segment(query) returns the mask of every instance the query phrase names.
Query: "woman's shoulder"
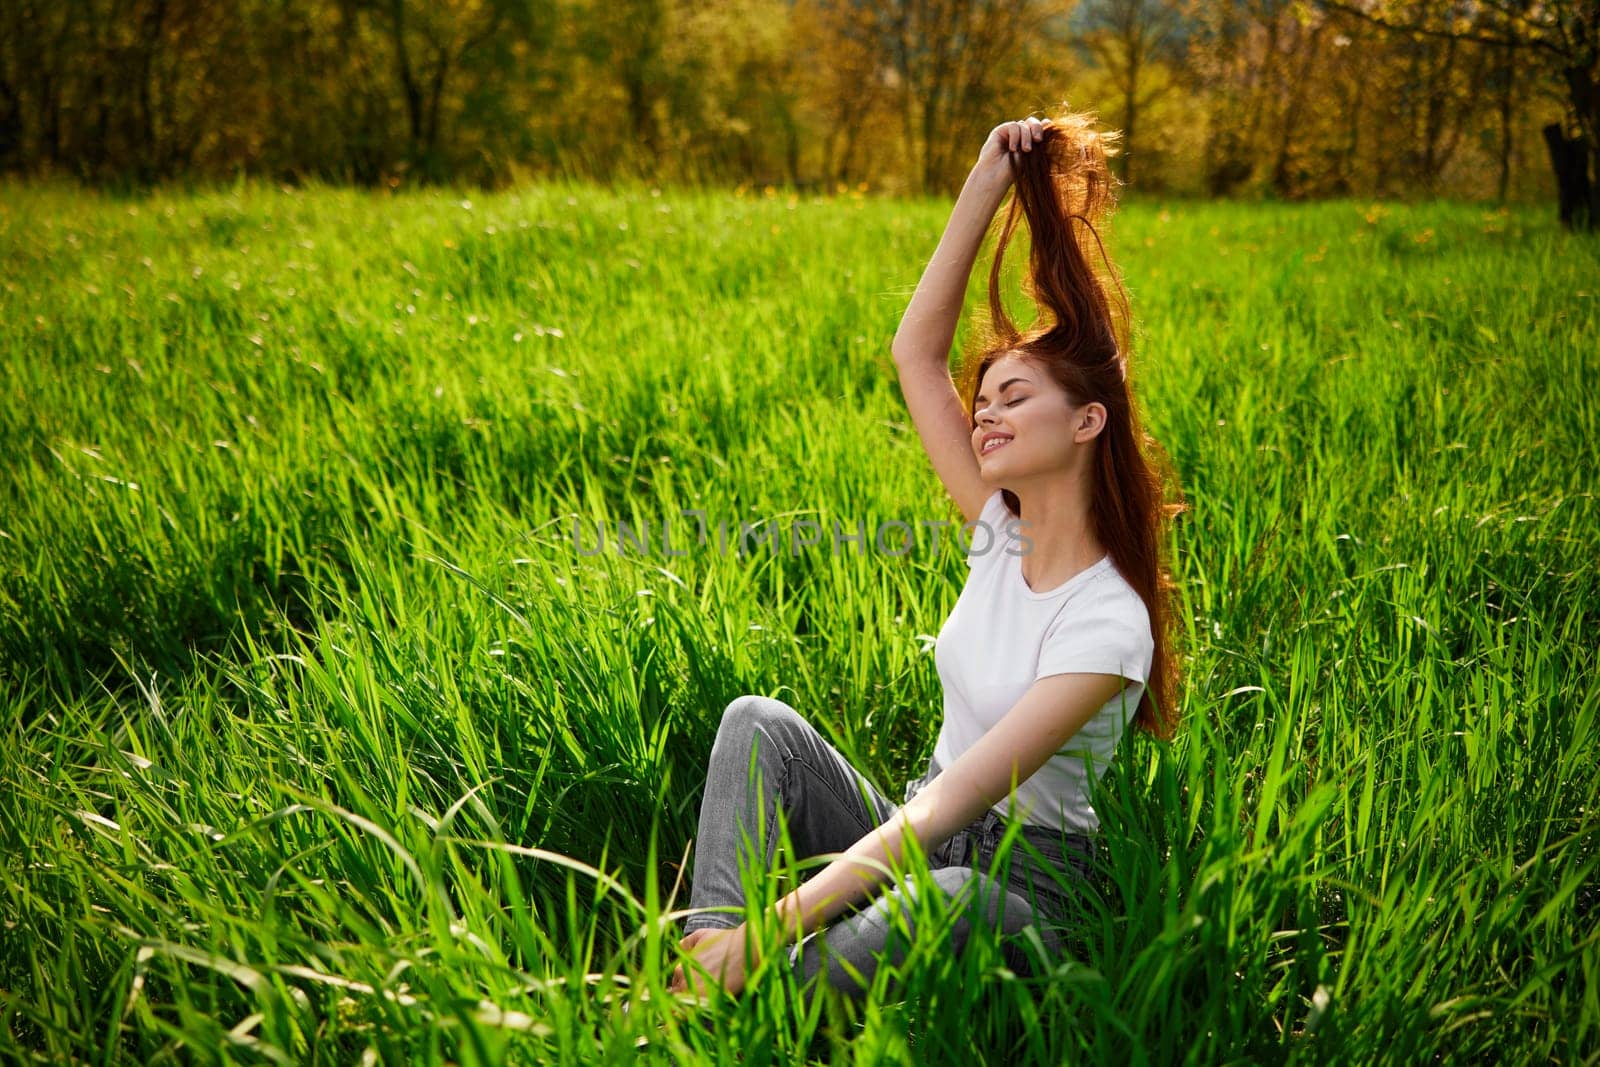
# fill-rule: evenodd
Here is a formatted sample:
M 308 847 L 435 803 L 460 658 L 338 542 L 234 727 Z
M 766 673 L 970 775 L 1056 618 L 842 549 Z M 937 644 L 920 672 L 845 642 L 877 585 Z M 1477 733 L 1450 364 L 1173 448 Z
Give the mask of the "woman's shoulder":
M 1149 632 L 1151 628 L 1149 609 L 1143 598 L 1127 579 L 1123 572 L 1110 555 L 1105 558 L 1102 572 L 1087 590 L 1099 614 L 1114 618 L 1134 628 Z

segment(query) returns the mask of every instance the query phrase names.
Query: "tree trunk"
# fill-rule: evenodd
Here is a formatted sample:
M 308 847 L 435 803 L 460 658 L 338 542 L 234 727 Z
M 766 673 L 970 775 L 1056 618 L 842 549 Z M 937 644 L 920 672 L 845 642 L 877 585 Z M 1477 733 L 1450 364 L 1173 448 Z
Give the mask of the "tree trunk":
M 1462 130 L 1462 112 L 1450 98 L 1449 84 L 1458 59 L 1457 38 L 1447 38 L 1442 66 L 1431 70 L 1428 79 L 1429 88 L 1426 109 L 1424 170 L 1428 189 L 1435 192 L 1439 180 L 1460 142 Z M 1484 67 L 1481 61 L 1467 75 L 1472 84 L 1479 84 Z
M 622 81 L 627 101 L 627 108 L 633 120 L 633 130 L 636 143 L 650 162 L 658 161 L 661 156 L 661 137 L 658 129 L 654 107 L 656 95 L 642 67 L 630 64 L 623 74 Z
M 5 173 L 15 167 L 19 169 L 26 165 L 23 150 L 23 128 L 20 98 L 9 82 L 0 77 L 0 173 Z
M 1590 233 L 1600 226 L 1600 86 L 1593 77 L 1593 59 L 1590 66 L 1569 65 L 1563 72 L 1568 85 L 1573 114 L 1578 126 L 1577 135 L 1571 147 L 1572 165 L 1579 179 L 1574 190 L 1581 194 L 1575 206 L 1573 222 L 1576 228 Z
M 40 107 L 42 114 L 42 142 L 46 155 L 52 167 L 60 167 L 62 160 L 61 111 L 60 98 L 56 82 L 49 72 L 45 72 L 40 79 Z
M 141 182 L 153 181 L 161 172 L 161 137 L 156 128 L 153 83 L 156 55 L 160 47 L 167 11 L 167 0 L 157 0 L 146 12 L 139 37 L 139 51 L 135 61 L 137 65 L 134 121 L 138 142 L 133 153 L 136 170 Z
M 391 0 L 391 30 L 396 53 L 396 60 L 408 117 L 413 159 L 423 141 L 423 104 L 421 87 L 417 82 L 411 63 L 404 36 L 404 0 Z
M 785 138 L 785 163 L 788 174 L 788 179 L 792 186 L 798 187 L 801 180 L 801 132 L 791 113 L 785 107 L 783 126 Z
M 439 47 L 437 51 L 437 61 L 430 81 L 425 111 L 424 140 L 423 148 L 430 171 L 438 166 L 437 154 L 439 139 L 439 117 L 444 90 L 450 70 L 452 60 L 447 47 Z
M 957 38 L 964 39 L 967 5 L 946 1 L 932 5 L 932 16 L 924 26 L 922 42 L 928 53 L 922 117 L 923 156 L 922 191 L 924 195 L 942 191 L 944 163 L 955 71 L 955 51 Z
M 1124 112 L 1125 116 L 1122 149 L 1122 181 L 1131 187 L 1133 180 L 1133 171 L 1132 167 L 1137 123 L 1137 91 L 1140 72 L 1141 58 L 1138 53 L 1137 46 L 1130 43 L 1125 90 Z
M 1551 123 L 1544 127 L 1544 134 L 1557 180 L 1559 219 L 1563 226 L 1571 230 L 1593 231 L 1596 222 L 1595 189 L 1588 173 L 1590 151 L 1582 138 L 1568 138 L 1559 123 Z
M 1298 128 L 1312 69 L 1316 60 L 1322 35 L 1327 23 L 1321 23 L 1313 30 L 1306 46 L 1298 74 L 1291 89 L 1281 128 L 1278 149 L 1273 171 L 1273 185 L 1279 195 L 1291 198 L 1299 194 L 1298 176 L 1290 174 L 1290 160 L 1293 153 L 1294 135 Z
M 851 181 L 850 169 L 862 123 L 858 117 L 853 121 L 848 121 L 844 129 L 844 144 L 837 157 L 837 179 L 847 183 Z
M 1500 135 L 1497 186 L 1497 201 L 1503 205 L 1508 197 L 1513 150 L 1512 121 L 1515 105 L 1515 50 L 1506 46 L 1500 73 L 1501 78 L 1499 107 Z
M 1359 159 L 1360 145 L 1360 122 L 1367 91 L 1368 79 L 1357 77 L 1351 97 L 1344 101 L 1349 119 L 1347 143 L 1339 163 L 1334 189 L 1337 195 L 1350 196 L 1356 184 L 1356 164 Z

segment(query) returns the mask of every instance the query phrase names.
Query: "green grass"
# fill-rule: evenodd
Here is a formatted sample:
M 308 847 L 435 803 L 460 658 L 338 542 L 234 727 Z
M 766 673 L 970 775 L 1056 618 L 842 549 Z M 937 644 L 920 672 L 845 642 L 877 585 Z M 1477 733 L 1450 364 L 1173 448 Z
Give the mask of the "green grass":
M 0 1058 L 96 1062 L 661 1061 L 1037 1062 L 1563 1060 L 1600 1058 L 1597 841 L 1600 407 L 1597 244 L 1559 233 L 1543 208 L 1498 213 L 1478 206 L 1128 204 L 1112 234 L 1141 325 L 1134 365 L 1150 428 L 1175 459 L 1191 509 L 1172 531 L 1185 600 L 1185 730 L 1171 745 L 1127 742 L 1105 780 L 1106 908 L 1090 910 L 1080 951 L 1041 977 L 1017 979 L 985 937 L 959 960 L 921 944 L 902 1000 L 875 996 L 862 1017 L 798 1018 L 780 973 L 698 1021 L 665 1004 L 684 860 L 720 711 L 741 692 L 775 694 L 801 710 L 894 797 L 923 767 L 939 724 L 940 690 L 928 644 L 966 572 L 949 542 L 899 556 L 828 550 L 581 555 L 572 519 L 660 523 L 695 507 L 717 522 L 954 520 L 900 402 L 888 345 L 950 205 L 566 189 L 388 196 L 265 188 L 132 200 L 16 185 L 0 190 L 0 729 Z M 620 1006 L 641 983 L 656 993 L 625 1016 Z M 790 885 L 752 879 L 758 905 Z

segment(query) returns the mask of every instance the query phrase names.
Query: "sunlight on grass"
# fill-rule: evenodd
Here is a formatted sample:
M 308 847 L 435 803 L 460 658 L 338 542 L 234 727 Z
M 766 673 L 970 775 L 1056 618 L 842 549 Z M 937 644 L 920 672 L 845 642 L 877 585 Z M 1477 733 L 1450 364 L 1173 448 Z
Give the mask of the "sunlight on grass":
M 800 1015 L 792 980 L 770 965 L 743 998 L 698 1009 L 668 997 L 706 761 L 722 708 L 745 692 L 791 702 L 893 795 L 924 769 L 941 708 L 930 646 L 966 571 L 950 539 L 896 556 L 872 549 L 880 523 L 954 520 L 901 405 L 887 347 L 949 205 L 541 189 L 389 197 L 244 185 L 236 191 L 133 199 L 12 186 L 0 194 L 0 447 L 0 668 L 8 709 L 0 758 L 0 1054 L 9 1059 L 434 1062 L 855 1061 L 1583 1060 L 1600 1049 L 1596 788 L 1599 421 L 1595 243 L 1561 234 L 1539 209 L 1493 212 L 1474 205 L 1129 205 L 1113 234 L 1140 322 L 1133 372 L 1192 506 L 1173 533 L 1184 598 L 1185 730 L 1171 746 L 1129 743 L 1101 787 L 1104 868 L 1069 954 L 1019 978 L 986 935 L 958 959 L 940 950 L 938 908 L 923 911 L 903 993 Z M 867 531 L 866 546 L 718 548 L 716 524 L 803 519 Z M 713 535 L 680 554 L 578 550 L 573 525 L 656 529 L 698 509 Z M 753 917 L 820 863 L 746 873 Z

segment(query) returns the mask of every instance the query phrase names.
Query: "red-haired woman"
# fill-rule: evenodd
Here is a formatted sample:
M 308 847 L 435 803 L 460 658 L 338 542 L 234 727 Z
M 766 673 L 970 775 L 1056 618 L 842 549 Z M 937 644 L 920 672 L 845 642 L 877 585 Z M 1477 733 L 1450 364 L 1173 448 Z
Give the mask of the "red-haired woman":
M 774 906 L 790 946 L 784 951 L 807 997 L 824 985 L 861 997 L 881 964 L 904 961 L 918 878 L 897 879 L 908 835 L 925 851 L 932 880 L 961 914 L 951 929 L 952 952 L 961 952 L 977 920 L 1008 936 L 1033 924 L 1054 951 L 1075 883 L 1089 876 L 1099 822 L 1089 795 L 1129 725 L 1167 739 L 1175 729 L 1177 658 L 1168 638 L 1172 583 L 1163 563 L 1164 522 L 1183 506 L 1163 502 L 1166 474 L 1160 449 L 1142 433 L 1127 365 L 1128 312 L 1124 293 L 1095 227 L 1115 203 L 1107 162 L 1116 134 L 1098 132 L 1091 115 L 1005 122 L 990 132 L 893 341 L 903 395 L 934 469 L 972 529 L 964 587 L 937 640 L 935 659 L 944 694 L 944 719 L 928 769 L 896 807 L 791 707 L 770 697 L 742 696 L 726 706 L 713 750 L 700 817 L 685 947 L 693 956 L 673 973 L 668 989 L 706 988 L 707 977 L 737 994 L 756 963 L 757 939 L 745 936 L 741 865 L 772 872 L 780 807 L 797 855 L 841 854 Z M 989 275 L 990 331 L 955 382 L 947 361 L 970 271 L 995 212 L 1015 187 Z M 999 293 L 1000 264 L 1019 213 L 1032 235 L 1028 292 L 1042 310 L 1036 325 L 1022 332 L 1005 315 Z M 990 876 L 996 847 L 1011 821 L 1020 824 L 1006 875 Z M 1007 936 L 1007 959 L 1025 971 L 1027 962 Z M 1090 265 L 1089 244 L 1098 249 L 1105 273 Z

